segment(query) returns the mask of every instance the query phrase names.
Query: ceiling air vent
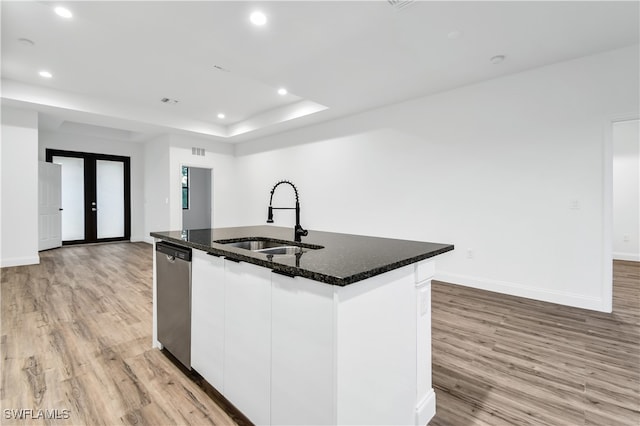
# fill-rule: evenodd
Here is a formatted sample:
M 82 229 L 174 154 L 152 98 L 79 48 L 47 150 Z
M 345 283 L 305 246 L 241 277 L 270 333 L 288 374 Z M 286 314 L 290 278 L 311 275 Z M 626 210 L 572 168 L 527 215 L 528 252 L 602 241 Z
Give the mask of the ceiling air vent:
M 404 9 L 409 6 L 415 2 L 415 0 L 387 0 L 387 1 L 391 6 L 397 10 L 401 10 Z
M 204 148 L 192 147 L 192 155 L 201 156 L 205 156 L 205 150 Z
M 230 70 L 218 65 L 214 65 L 213 67 L 218 70 L 221 71 L 226 72 L 230 72 Z

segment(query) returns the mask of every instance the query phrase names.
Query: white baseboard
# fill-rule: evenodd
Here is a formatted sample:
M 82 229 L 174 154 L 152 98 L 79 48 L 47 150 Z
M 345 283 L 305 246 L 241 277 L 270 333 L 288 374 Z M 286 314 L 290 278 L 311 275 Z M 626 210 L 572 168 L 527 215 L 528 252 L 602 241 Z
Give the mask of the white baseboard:
M 436 270 L 435 280 L 499 293 L 569 306 L 603 312 L 608 312 L 603 309 L 604 304 L 601 298 L 586 297 L 582 295 L 568 292 L 556 291 L 536 288 L 520 284 L 482 278 L 460 275 Z
M 134 235 L 133 234 L 130 238 L 130 242 L 140 242 L 144 241 L 144 236 Z
M 430 389 L 425 397 L 417 404 L 416 411 L 415 426 L 421 426 L 425 425 L 436 415 L 436 395 L 433 389 Z
M 635 261 L 640 262 L 640 254 L 638 253 L 628 253 L 614 252 L 613 255 L 613 259 L 616 260 Z
M 0 259 L 0 267 L 8 267 L 19 266 L 39 264 L 40 260 L 39 256 L 31 256 L 27 257 L 17 257 L 5 259 Z
M 143 241 L 150 244 L 154 244 L 155 240 L 155 238 L 150 236 L 145 236 L 147 237 L 144 237 Z

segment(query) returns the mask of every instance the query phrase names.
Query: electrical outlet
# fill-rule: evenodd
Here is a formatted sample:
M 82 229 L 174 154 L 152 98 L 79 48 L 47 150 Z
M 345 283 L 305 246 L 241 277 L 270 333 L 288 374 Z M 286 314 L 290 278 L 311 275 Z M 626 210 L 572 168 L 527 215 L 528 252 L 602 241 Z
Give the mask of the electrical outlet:
M 470 248 L 468 248 L 467 251 L 467 258 L 469 259 L 473 259 L 474 257 L 474 250 Z
M 628 235 L 624 235 L 623 238 L 623 242 L 629 242 L 630 240 L 630 236 Z
M 580 208 L 580 201 L 577 199 L 571 199 L 569 203 L 569 208 L 572 210 L 579 210 Z

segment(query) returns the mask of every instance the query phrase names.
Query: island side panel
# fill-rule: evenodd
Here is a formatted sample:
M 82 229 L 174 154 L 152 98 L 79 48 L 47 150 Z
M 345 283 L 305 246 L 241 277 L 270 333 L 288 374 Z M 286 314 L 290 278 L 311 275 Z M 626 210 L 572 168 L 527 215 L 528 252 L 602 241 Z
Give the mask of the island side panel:
M 420 426 L 426 425 L 435 415 L 436 407 L 436 397 L 432 385 L 432 363 L 431 340 L 431 281 L 435 272 L 435 261 L 429 259 L 415 264 L 415 277 L 416 301 L 415 305 L 416 313 L 416 333 L 417 343 L 416 350 L 417 370 L 416 374 L 417 386 L 416 416 L 415 425 Z
M 158 340 L 157 335 L 157 280 L 156 263 L 157 259 L 156 252 L 156 243 L 161 240 L 155 239 L 154 238 L 153 251 L 152 291 L 152 347 L 162 349 L 162 346 Z
M 336 317 L 336 390 L 337 424 L 375 424 L 414 425 L 416 417 L 416 358 L 417 348 L 415 267 L 410 265 L 343 287 L 337 287 L 334 298 Z

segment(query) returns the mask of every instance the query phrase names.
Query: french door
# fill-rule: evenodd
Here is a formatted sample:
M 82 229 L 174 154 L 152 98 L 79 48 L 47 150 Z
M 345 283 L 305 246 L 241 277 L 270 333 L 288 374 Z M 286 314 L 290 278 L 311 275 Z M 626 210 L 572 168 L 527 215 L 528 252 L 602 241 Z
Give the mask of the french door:
M 111 155 L 46 149 L 46 161 L 62 165 L 62 221 L 61 232 L 63 245 L 74 244 L 130 240 L 130 158 Z

